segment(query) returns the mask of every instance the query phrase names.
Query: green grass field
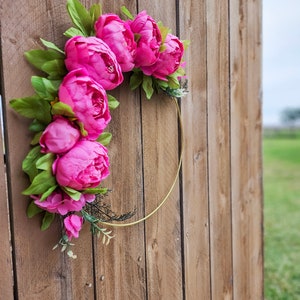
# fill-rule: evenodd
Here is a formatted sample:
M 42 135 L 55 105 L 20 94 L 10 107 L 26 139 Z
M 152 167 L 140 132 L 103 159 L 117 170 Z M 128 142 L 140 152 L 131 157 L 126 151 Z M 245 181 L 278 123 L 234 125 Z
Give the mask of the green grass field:
M 300 138 L 284 138 L 264 138 L 264 231 L 265 235 L 264 239 L 265 247 L 265 299 L 270 300 L 292 300 L 300 299 Z

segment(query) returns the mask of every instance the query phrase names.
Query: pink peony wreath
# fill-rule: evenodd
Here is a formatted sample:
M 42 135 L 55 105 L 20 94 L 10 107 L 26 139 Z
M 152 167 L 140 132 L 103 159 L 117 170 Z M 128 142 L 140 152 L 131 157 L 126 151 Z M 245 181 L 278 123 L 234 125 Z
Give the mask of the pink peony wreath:
M 61 246 L 63 251 L 67 249 L 68 257 L 77 258 L 69 247 L 73 238 L 78 238 L 83 222 L 90 222 L 92 234 L 102 235 L 103 243 L 108 244 L 113 235 L 100 225 L 121 226 L 130 226 L 145 220 L 155 213 L 168 198 L 177 180 L 181 164 L 182 151 L 180 157 L 177 172 L 170 190 L 157 207 L 149 214 L 135 222 L 117 224 L 110 221 L 123 221 L 133 216 L 134 212 L 117 215 L 111 211 L 109 206 L 102 201 L 109 190 L 102 186 L 102 181 L 110 175 L 110 165 L 107 147 L 111 139 L 111 134 L 104 131 L 111 120 L 110 111 L 118 107 L 119 102 L 107 92 L 116 88 L 124 81 L 123 72 L 130 72 L 130 86 L 131 90 L 141 87 L 149 100 L 155 92 L 163 92 L 172 97 L 177 108 L 181 130 L 182 124 L 177 100 L 187 92 L 181 87 L 180 79 L 185 76 L 183 58 L 184 50 L 188 43 L 171 34 L 169 29 L 143 11 L 134 17 L 126 8 L 122 6 L 122 11 L 127 19 L 123 20 L 113 13 L 102 14 L 100 4 L 95 4 L 88 10 L 77 0 L 67 0 L 67 9 L 74 26 L 70 28 L 64 33 L 68 38 L 63 51 L 51 42 L 40 39 L 45 49 L 37 49 L 26 52 L 25 56 L 29 63 L 46 75 L 32 76 L 31 81 L 35 94 L 29 97 L 17 98 L 10 101 L 11 108 L 23 116 L 32 119 L 29 130 L 35 134 L 31 143 L 32 147 L 22 163 L 22 169 L 29 176 L 30 184 L 22 193 L 32 198 L 26 213 L 30 218 L 38 214 L 43 214 L 41 229 L 47 230 L 57 214 L 62 218 L 64 232 L 56 247 Z M 95 208 L 98 214 L 93 214 Z

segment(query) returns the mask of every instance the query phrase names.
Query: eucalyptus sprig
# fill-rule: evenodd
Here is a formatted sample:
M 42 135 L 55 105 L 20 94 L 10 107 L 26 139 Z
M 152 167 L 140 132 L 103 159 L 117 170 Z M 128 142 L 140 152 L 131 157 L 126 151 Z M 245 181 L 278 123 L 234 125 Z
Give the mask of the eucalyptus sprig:
M 88 213 L 84 210 L 81 210 L 81 213 L 84 219 L 84 220 L 89 222 L 91 226 L 91 231 L 93 235 L 97 235 L 98 239 L 102 233 L 102 243 L 108 245 L 111 239 L 115 237 L 114 235 L 111 235 L 112 231 L 111 230 L 107 231 L 107 230 L 108 229 L 99 227 L 98 225 L 101 220 L 100 220 L 96 217 Z
M 53 250 L 54 250 L 60 246 L 61 246 L 61 252 L 63 252 L 70 248 L 68 247 L 74 246 L 74 244 L 70 242 L 67 236 L 68 235 L 63 235 L 59 241 L 53 248 Z M 68 250 L 67 253 L 67 255 L 71 258 L 76 259 L 77 257 L 78 256 L 74 254 L 72 250 Z

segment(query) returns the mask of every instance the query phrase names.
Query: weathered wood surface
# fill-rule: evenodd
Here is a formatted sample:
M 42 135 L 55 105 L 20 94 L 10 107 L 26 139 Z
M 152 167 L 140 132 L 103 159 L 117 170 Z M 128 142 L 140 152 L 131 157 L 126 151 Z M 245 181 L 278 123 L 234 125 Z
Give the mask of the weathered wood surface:
M 263 273 L 257 271 L 263 263 L 262 229 L 263 225 L 262 220 L 262 169 L 261 150 L 262 146 L 261 125 L 261 74 L 260 70 L 261 60 L 261 24 L 262 14 L 260 1 L 241 1 L 233 0 L 230 4 L 230 68 L 231 90 L 231 153 L 232 225 L 233 265 L 234 299 L 260 299 L 263 288 Z
M 70 25 L 64 1 L 58 0 L 39 1 L 35 0 L 4 1 L 0 2 L 1 40 L 1 92 L 4 104 L 6 163 L 0 161 L 0 224 L 1 228 L 0 279 L 1 299 L 116 299 L 263 299 L 262 244 L 261 130 L 261 1 L 214 0 L 144 1 L 102 1 L 103 11 L 119 13 L 121 5 L 126 5 L 133 13 L 145 9 L 157 20 L 161 20 L 183 39 L 192 41 L 185 54 L 189 93 L 181 102 L 184 131 L 184 150 L 182 174 L 166 204 L 152 217 L 144 223 L 130 227 L 113 229 L 117 237 L 107 246 L 90 236 L 88 225 L 82 231 L 74 249 L 78 257 L 74 262 L 64 254 L 51 250 L 60 236 L 59 220 L 46 233 L 39 230 L 40 218 L 27 219 L 25 213 L 28 199 L 20 193 L 29 184 L 21 169 L 21 163 L 28 150 L 31 137 L 27 129 L 28 121 L 14 113 L 8 106 L 9 99 L 32 94 L 29 77 L 36 72 L 24 60 L 23 51 L 40 47 L 39 36 L 63 46 L 65 39 L 62 34 Z M 108 198 L 114 210 L 122 212 L 137 209 L 136 219 L 153 210 L 168 191 L 176 171 L 180 146 L 176 110 L 169 99 L 158 96 L 147 102 L 142 93 L 129 91 L 127 78 L 124 84 L 113 92 L 122 104 L 113 114 L 113 119 L 109 128 L 114 138 L 109 147 L 111 162 L 111 175 L 105 183 L 114 190 Z M 82 3 L 88 7 L 96 1 L 87 0 Z M 5 178 L 6 170 L 8 178 L 7 184 Z
M 0 226 L 1 230 L 0 239 L 1 250 L 0 255 L 0 288 L 2 292 L 1 295 L 4 299 L 13 299 L 13 271 L 11 248 L 11 228 L 9 212 L 9 208 L 7 188 L 6 179 L 6 168 L 4 158 L 4 152 L 2 134 L 0 140 L 1 147 L 0 152 L 1 159 L 0 166 Z

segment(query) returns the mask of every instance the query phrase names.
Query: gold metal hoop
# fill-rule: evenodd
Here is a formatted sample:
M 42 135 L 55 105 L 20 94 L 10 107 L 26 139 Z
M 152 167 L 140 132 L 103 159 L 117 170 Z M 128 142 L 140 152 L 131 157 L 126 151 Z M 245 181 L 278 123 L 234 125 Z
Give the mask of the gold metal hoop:
M 181 142 L 180 149 L 180 153 L 177 170 L 172 184 L 169 190 L 158 206 L 155 209 L 145 216 L 133 222 L 127 223 L 118 224 L 114 223 L 106 222 L 99 221 L 99 223 L 109 226 L 116 227 L 126 227 L 135 225 L 140 223 L 146 220 L 156 213 L 166 202 L 173 190 L 178 179 L 182 163 L 182 158 L 184 142 L 183 137 L 183 125 L 180 108 L 179 106 L 176 98 L 172 97 L 171 99 L 173 100 L 174 104 L 175 104 L 179 122 L 180 132 L 180 144 Z

